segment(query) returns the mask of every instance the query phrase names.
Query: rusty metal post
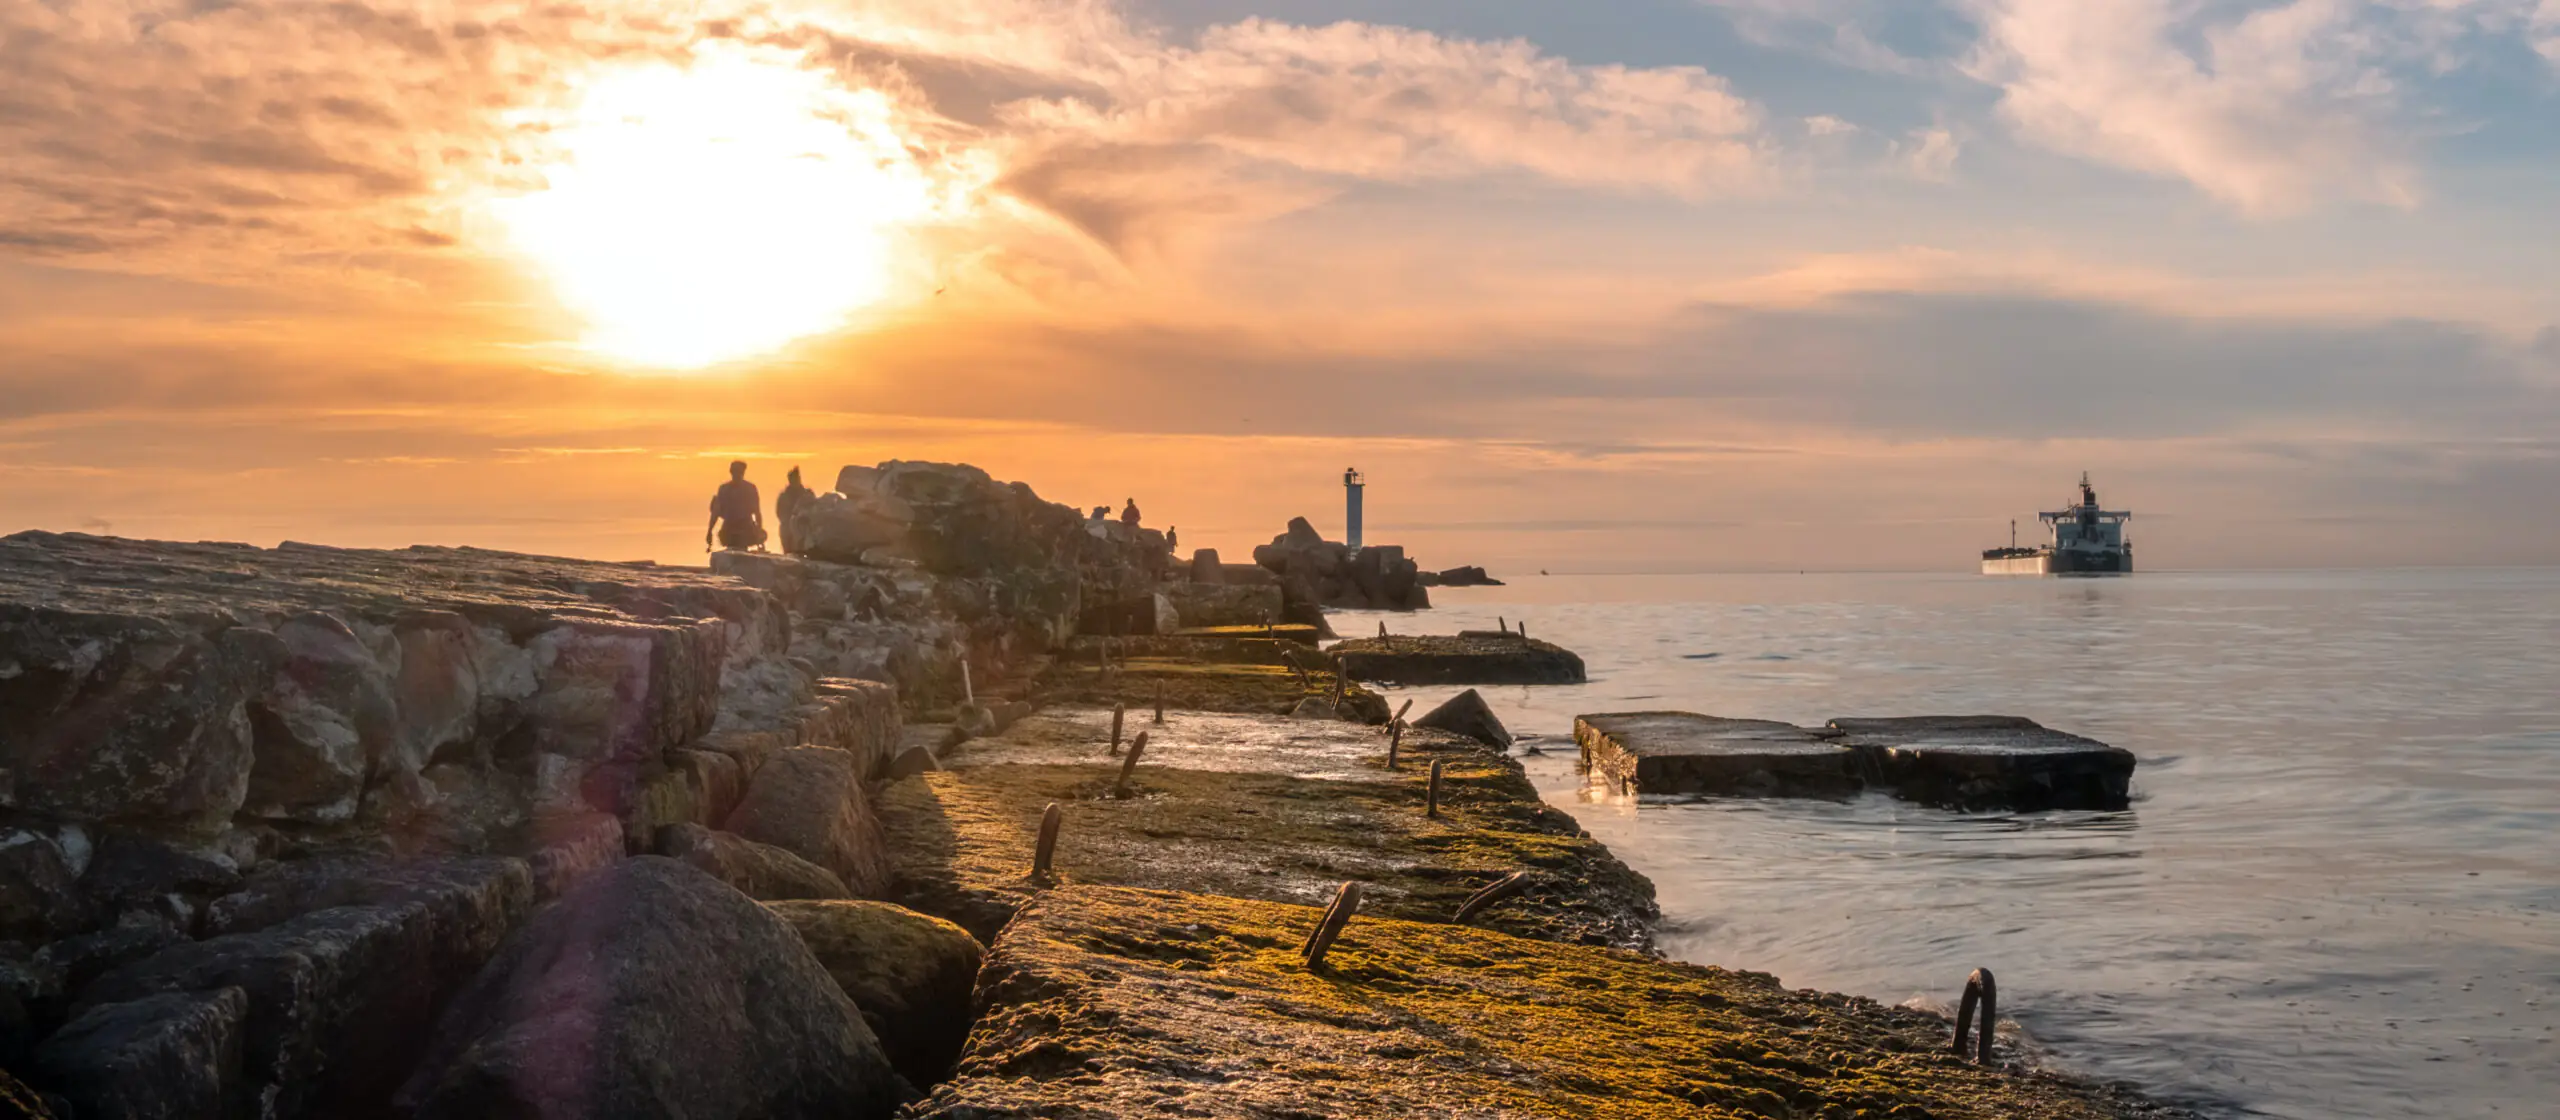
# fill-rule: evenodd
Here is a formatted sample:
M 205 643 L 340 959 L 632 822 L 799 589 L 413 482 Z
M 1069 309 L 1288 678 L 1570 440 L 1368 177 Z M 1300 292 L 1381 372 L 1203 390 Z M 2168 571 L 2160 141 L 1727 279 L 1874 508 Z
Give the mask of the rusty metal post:
M 1160 679 L 1156 682 L 1154 698 L 1154 711 L 1152 723 L 1160 724 L 1164 723 L 1165 699 L 1165 682 Z
M 1123 730 L 1125 714 L 1125 702 L 1115 701 L 1112 713 L 1110 741 L 1110 756 L 1118 757 L 1123 739 Z
M 1392 771 L 1398 769 L 1398 757 L 1402 732 L 1404 724 L 1400 718 L 1390 722 L 1390 741 L 1386 758 L 1386 768 Z
M 1471 918 L 1498 903 L 1525 893 L 1531 882 L 1529 873 L 1520 870 L 1472 894 L 1461 906 L 1451 920 L 1453 924 L 1464 924 Z
M 1951 1050 L 1960 1057 L 1967 1053 L 1966 1037 L 1972 1025 L 1978 1003 L 1980 1008 L 1978 1044 L 1973 1057 L 1978 1064 L 1991 1065 L 1994 1057 L 1994 1031 L 1997 1014 L 1996 982 L 1991 970 L 1978 968 L 1970 974 L 1963 993 L 1955 1026 Z
M 1113 797 L 1125 800 L 1132 795 L 1131 783 L 1135 767 L 1138 763 L 1148 741 L 1149 732 L 1141 730 L 1132 741 L 1113 790 Z
M 1030 878 L 1035 881 L 1045 883 L 1051 879 L 1056 847 L 1062 825 L 1062 807 L 1055 802 L 1048 804 L 1043 814 L 1036 841 L 1033 865 Z
M 1345 882 L 1340 886 L 1332 903 L 1327 909 L 1302 949 L 1302 956 L 1309 970 L 1322 972 L 1325 967 L 1325 957 L 1357 910 L 1360 902 L 1360 888 L 1357 882 Z
M 1431 763 L 1426 789 L 1426 818 L 1438 819 L 1442 785 L 1444 760 L 1436 758 Z

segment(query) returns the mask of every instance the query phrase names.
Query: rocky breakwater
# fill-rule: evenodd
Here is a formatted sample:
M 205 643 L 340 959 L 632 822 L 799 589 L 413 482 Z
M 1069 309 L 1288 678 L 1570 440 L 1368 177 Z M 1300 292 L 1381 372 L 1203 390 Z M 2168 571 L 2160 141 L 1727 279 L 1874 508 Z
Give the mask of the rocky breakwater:
M 1253 551 L 1254 563 L 1278 577 L 1289 611 L 1288 621 L 1308 622 L 1320 620 L 1322 609 L 1372 609 L 1406 611 L 1429 608 L 1429 594 L 1419 577 L 1419 568 L 1398 545 L 1371 545 L 1355 550 L 1342 543 L 1324 539 L 1304 517 L 1292 518 L 1284 532 Z
M 792 533 L 804 555 L 732 552 L 714 553 L 712 568 L 777 596 L 796 620 L 789 653 L 825 675 L 878 679 L 897 684 L 912 712 L 946 710 L 965 699 L 960 666 L 967 661 L 979 682 L 1030 671 L 1043 658 L 1065 647 L 1095 605 L 1125 602 L 1160 584 L 1169 559 L 1158 534 L 1130 533 L 1114 522 L 1104 532 L 1066 506 L 1042 500 L 1028 484 L 1000 482 L 974 466 L 893 460 L 874 466 L 846 466 L 838 475 L 835 489 L 802 507 Z
M 749 895 L 839 896 L 884 886 L 888 867 L 864 783 L 885 771 L 903 736 L 893 686 L 816 676 L 789 655 L 796 627 L 775 595 L 711 573 L 440 548 L 385 551 L 168 543 L 24 532 L 0 540 L 0 1064 L 80 1116 L 331 1117 L 385 1115 L 404 1080 L 415 1115 L 677 1115 L 715 1116 L 878 1115 L 911 1092 L 790 926 L 769 920 Z M 625 1076 L 669 1059 L 681 1034 L 685 1083 L 662 1096 Z

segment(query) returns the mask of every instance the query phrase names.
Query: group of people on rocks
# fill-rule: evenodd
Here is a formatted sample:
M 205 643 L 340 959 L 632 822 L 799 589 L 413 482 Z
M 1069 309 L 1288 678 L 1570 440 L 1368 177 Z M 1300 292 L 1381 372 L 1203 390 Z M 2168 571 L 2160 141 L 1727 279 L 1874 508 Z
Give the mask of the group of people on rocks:
M 706 552 L 712 549 L 716 537 L 720 549 L 736 551 L 762 551 L 768 538 L 758 488 L 746 479 L 748 463 L 734 460 L 729 466 L 730 480 L 719 487 L 710 503 L 705 539 Z M 799 467 L 788 470 L 788 485 L 775 504 L 775 520 L 780 530 L 782 551 L 795 555 L 801 552 L 794 528 L 795 514 L 817 494 L 803 484 Z M 1128 499 L 1118 518 L 1132 531 L 1139 527 L 1141 515 L 1133 497 Z M 1109 505 L 1093 507 L 1091 521 L 1108 521 Z M 1166 537 L 1168 549 L 1177 546 L 1176 530 L 1168 526 Z

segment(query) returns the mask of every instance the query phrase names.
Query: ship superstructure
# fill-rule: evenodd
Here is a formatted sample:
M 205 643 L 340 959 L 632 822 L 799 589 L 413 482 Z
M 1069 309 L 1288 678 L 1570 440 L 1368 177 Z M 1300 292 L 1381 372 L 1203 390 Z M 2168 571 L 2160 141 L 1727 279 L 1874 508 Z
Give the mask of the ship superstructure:
M 2024 547 L 2016 545 L 2014 522 L 2011 547 L 1986 550 L 1981 561 L 1983 574 L 2124 574 L 2133 571 L 2132 549 L 2124 531 L 2131 512 L 2105 509 L 2100 506 L 2086 472 L 2080 481 L 2079 502 L 2067 508 L 2038 514 L 2050 534 L 2048 545 Z

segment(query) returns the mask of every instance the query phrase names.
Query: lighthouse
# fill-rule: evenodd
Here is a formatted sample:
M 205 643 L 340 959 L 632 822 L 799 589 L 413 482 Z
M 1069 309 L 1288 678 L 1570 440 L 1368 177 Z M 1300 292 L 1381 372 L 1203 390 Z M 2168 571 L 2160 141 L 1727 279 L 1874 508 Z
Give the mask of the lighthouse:
M 1355 468 L 1347 468 L 1344 475 L 1344 483 L 1346 490 L 1346 538 L 1348 547 L 1355 550 L 1362 548 L 1363 491 L 1365 483 L 1362 474 Z

